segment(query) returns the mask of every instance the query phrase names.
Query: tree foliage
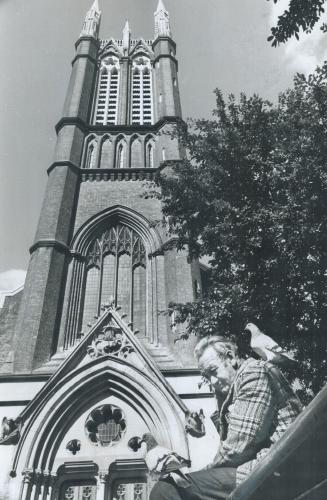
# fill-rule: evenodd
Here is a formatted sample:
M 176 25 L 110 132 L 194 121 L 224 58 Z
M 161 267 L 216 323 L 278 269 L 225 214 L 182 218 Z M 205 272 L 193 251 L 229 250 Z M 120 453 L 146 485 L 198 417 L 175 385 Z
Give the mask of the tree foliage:
M 277 25 L 271 28 L 271 34 L 267 40 L 272 42 L 272 46 L 276 47 L 278 45 L 285 42 L 294 35 L 299 40 L 299 33 L 301 28 L 306 33 L 310 33 L 313 28 L 317 23 L 325 11 L 324 6 L 327 0 L 290 0 L 288 8 L 278 19 Z M 327 31 L 327 27 L 324 22 L 321 26 L 321 30 L 325 32 Z M 276 4 L 279 0 L 272 0 Z
M 213 119 L 192 121 L 187 129 L 182 127 L 176 132 L 187 151 L 187 158 L 159 172 L 157 182 L 161 190 L 165 213 L 176 232 L 179 248 L 188 245 L 191 257 L 210 256 L 211 266 L 209 285 L 201 299 L 192 303 L 171 306 L 177 310 L 177 321 L 186 322 L 186 334 L 201 336 L 219 333 L 238 337 L 247 322 L 254 322 L 287 349 L 294 350 L 299 361 L 298 375 L 309 393 L 316 393 L 327 379 L 327 101 L 327 63 L 307 78 L 302 75 L 295 76 L 294 87 L 281 94 L 276 106 L 255 95 L 249 98 L 242 94 L 238 101 L 231 95 L 226 102 L 220 90 L 216 90 L 216 106 Z

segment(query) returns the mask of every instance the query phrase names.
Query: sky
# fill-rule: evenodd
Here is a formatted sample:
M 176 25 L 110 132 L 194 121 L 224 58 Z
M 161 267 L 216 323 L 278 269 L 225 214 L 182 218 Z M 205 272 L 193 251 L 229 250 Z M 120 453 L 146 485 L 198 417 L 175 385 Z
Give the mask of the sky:
M 12 290 L 22 284 L 29 259 L 29 248 L 33 242 L 47 179 L 46 169 L 51 165 L 56 138 L 54 126 L 60 119 L 74 53 L 74 44 L 79 35 L 84 17 L 93 0 L 0 0 L 0 59 L 3 68 L 0 81 L 0 290 Z M 280 0 L 278 4 L 265 0 L 163 0 L 170 14 L 173 37 L 177 43 L 180 91 L 184 118 L 210 118 L 214 104 L 213 90 L 218 87 L 226 94 L 244 92 L 249 95 L 255 93 L 273 101 L 277 100 L 279 92 L 290 86 L 295 72 L 309 73 L 327 57 L 327 36 L 316 30 L 309 36 L 301 36 L 300 41 L 292 40 L 275 50 L 267 41 L 270 27 L 287 6 L 289 0 Z M 125 20 L 129 20 L 133 38 L 152 38 L 154 30 L 153 16 L 158 0 L 99 0 L 102 15 L 100 38 L 120 38 Z

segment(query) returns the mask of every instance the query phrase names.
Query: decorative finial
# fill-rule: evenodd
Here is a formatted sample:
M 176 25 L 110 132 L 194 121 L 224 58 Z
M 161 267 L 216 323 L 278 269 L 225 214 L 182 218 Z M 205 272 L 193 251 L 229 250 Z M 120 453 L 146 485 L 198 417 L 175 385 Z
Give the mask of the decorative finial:
M 130 42 L 130 34 L 131 34 L 128 20 L 127 19 L 123 30 L 123 50 L 125 55 L 128 54 L 129 50 Z

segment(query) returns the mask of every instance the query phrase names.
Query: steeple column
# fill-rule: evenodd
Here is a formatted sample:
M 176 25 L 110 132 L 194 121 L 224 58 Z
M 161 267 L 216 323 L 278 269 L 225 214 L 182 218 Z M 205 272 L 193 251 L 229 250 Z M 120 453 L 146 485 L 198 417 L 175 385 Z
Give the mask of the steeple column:
M 85 134 L 85 128 L 90 118 L 96 73 L 96 61 L 98 49 L 98 41 L 92 36 L 86 35 L 83 26 L 82 35 L 76 43 L 76 55 L 72 64 L 72 72 L 64 108 L 64 114 L 57 126 L 57 141 L 54 162 L 48 170 L 49 178 L 34 243 L 30 250 L 31 254 L 15 335 L 15 343 L 25 347 L 16 351 L 13 369 L 17 372 L 28 372 L 38 367 L 48 360 L 56 348 L 63 298 L 62 291 L 65 287 L 68 263 L 70 259 L 70 239 L 72 235 L 79 184 L 79 170 Z M 96 1 L 92 7 L 94 12 L 98 7 Z M 97 24 L 100 18 L 100 13 L 97 17 Z
M 153 49 L 155 54 L 154 66 L 156 74 L 156 91 L 157 101 L 158 119 L 167 116 L 182 117 L 177 74 L 177 61 L 175 58 L 175 43 L 168 37 L 158 37 L 153 44 Z
M 91 104 L 93 96 L 95 75 L 96 75 L 96 62 L 99 44 L 93 37 L 81 37 L 76 43 L 76 55 L 72 62 L 72 71 L 65 101 L 63 113 L 63 117 L 77 117 L 84 121 L 88 120 L 91 109 Z
M 175 57 L 176 49 L 176 45 L 171 36 L 170 20 L 168 11 L 166 9 L 162 0 L 159 0 L 156 12 L 154 13 L 155 29 L 155 39 L 152 47 L 155 54 L 155 58 L 153 62 L 155 70 L 156 92 L 156 118 L 159 119 L 167 116 L 182 117 L 177 75 L 178 68 L 177 61 Z

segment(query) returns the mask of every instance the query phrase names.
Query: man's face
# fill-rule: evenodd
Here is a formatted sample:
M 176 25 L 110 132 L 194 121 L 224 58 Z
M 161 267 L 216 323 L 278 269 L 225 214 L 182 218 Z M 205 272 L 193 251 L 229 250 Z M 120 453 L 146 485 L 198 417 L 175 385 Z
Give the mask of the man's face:
M 199 367 L 203 376 L 207 379 L 216 391 L 226 396 L 232 384 L 235 377 L 236 371 L 233 365 L 233 356 L 222 359 L 213 347 L 208 346 L 198 360 Z

